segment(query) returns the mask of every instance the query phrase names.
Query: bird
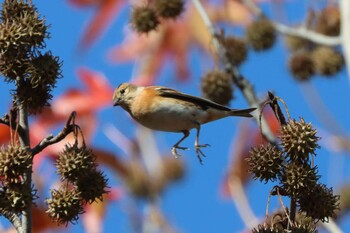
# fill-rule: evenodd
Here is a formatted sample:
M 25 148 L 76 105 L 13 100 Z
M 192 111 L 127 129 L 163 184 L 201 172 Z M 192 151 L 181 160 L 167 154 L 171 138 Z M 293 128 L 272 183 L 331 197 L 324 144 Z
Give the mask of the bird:
M 190 135 L 190 129 L 196 129 L 195 150 L 200 163 L 202 163 L 201 156 L 206 157 L 201 149 L 210 145 L 208 144 L 199 144 L 199 138 L 201 126 L 206 123 L 230 116 L 253 117 L 250 113 L 257 108 L 237 109 L 232 109 L 214 102 L 207 99 L 186 94 L 170 88 L 159 86 L 140 86 L 129 83 L 121 83 L 115 90 L 113 96 L 113 106 L 119 106 L 129 113 L 132 118 L 140 124 L 147 128 L 159 131 L 183 133 L 183 137 L 172 146 L 171 152 L 176 157 L 180 156 L 177 150 L 188 150 L 188 148 L 179 145 Z

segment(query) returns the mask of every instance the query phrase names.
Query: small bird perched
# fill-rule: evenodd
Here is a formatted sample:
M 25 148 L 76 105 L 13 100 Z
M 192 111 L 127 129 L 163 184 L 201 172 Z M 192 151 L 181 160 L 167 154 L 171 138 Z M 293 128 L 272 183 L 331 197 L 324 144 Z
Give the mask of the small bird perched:
M 239 110 L 229 108 L 206 99 L 185 94 L 169 88 L 158 86 L 138 86 L 128 83 L 122 83 L 116 89 L 113 96 L 113 106 L 120 106 L 129 113 L 131 117 L 144 126 L 151 129 L 155 130 L 171 132 L 181 132 L 185 135 L 172 147 L 172 153 L 175 157 L 179 156 L 177 149 L 186 150 L 189 148 L 179 146 L 181 142 L 189 136 L 189 131 L 194 128 L 198 129 L 195 141 L 195 149 L 200 162 L 202 163 L 201 156 L 205 156 L 201 149 L 209 144 L 199 144 L 199 137 L 201 125 L 213 121 L 230 116 L 253 117 L 250 113 L 256 108 L 251 108 Z

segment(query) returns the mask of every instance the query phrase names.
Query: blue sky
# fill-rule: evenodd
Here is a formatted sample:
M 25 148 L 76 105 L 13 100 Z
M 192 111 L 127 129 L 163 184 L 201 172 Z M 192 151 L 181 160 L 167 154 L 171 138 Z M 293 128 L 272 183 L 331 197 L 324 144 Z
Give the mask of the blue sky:
M 201 141 L 212 145 L 204 151 L 208 155 L 204 160 L 204 166 L 200 166 L 193 150 L 185 151 L 180 159 L 184 159 L 187 167 L 187 173 L 185 179 L 174 185 L 165 192 L 160 201 L 162 208 L 172 225 L 181 232 L 198 232 L 202 233 L 221 232 L 239 232 L 245 229 L 231 200 L 223 198 L 220 192 L 220 187 L 230 160 L 229 153 L 232 139 L 236 134 L 239 119 L 230 118 L 208 124 L 202 127 L 201 136 Z M 124 30 L 128 23 L 129 8 L 125 7 L 101 39 L 96 42 L 88 52 L 82 55 L 77 54 L 77 47 L 85 27 L 93 13 L 93 9 L 87 10 L 77 10 L 68 5 L 66 1 L 44 1 L 32 0 L 50 25 L 51 39 L 47 40 L 47 48 L 64 61 L 62 69 L 64 78 L 59 81 L 53 93 L 54 99 L 70 87 L 77 87 L 81 85 L 75 74 L 76 67 L 85 66 L 103 73 L 114 87 L 131 78 L 133 71 L 133 63 L 113 64 L 107 61 L 107 50 L 123 40 Z M 328 129 L 319 121 L 319 116 L 309 107 L 316 104 L 307 95 L 310 91 L 310 85 L 317 90 L 327 108 L 334 116 L 346 133 L 350 130 L 348 101 L 350 97 L 348 77 L 345 70 L 332 79 L 321 77 L 316 77 L 308 84 L 301 84 L 293 80 L 287 69 L 288 52 L 284 46 L 281 36 L 278 41 L 272 49 L 267 52 L 261 53 L 249 52 L 249 59 L 239 70 L 253 83 L 258 96 L 263 98 L 270 89 L 286 101 L 292 117 L 297 118 L 301 116 L 308 122 L 312 122 L 314 126 L 319 129 L 321 140 L 321 146 L 327 144 Z M 316 163 L 322 176 L 321 181 L 333 186 L 336 191 L 349 177 L 349 162 L 344 151 L 336 153 L 321 147 L 316 158 Z M 125 134 L 131 136 L 135 135 L 135 127 L 127 120 L 126 113 L 120 109 L 115 109 L 110 106 L 99 113 L 99 120 L 97 132 L 93 142 L 94 146 L 104 148 L 121 153 L 120 149 L 108 140 L 103 132 L 103 127 L 113 124 Z M 199 84 L 201 74 L 206 71 L 201 64 L 203 53 L 195 48 L 191 50 L 190 59 L 192 71 L 190 83 L 178 84 L 174 82 L 175 77 L 171 64 L 164 69 L 160 75 L 161 84 L 169 86 L 194 95 L 200 95 Z M 109 205 L 103 232 L 131 232 L 131 228 L 124 211 L 128 203 L 128 199 Z M 256 215 L 263 218 L 269 190 L 272 186 L 253 181 L 247 187 L 246 192 Z M 170 154 L 170 147 L 182 136 L 179 134 L 154 132 L 162 154 Z M 294 22 L 303 17 L 306 1 L 292 1 L 286 5 L 289 21 Z M 4 101 L 0 108 L 2 114 L 6 111 L 10 97 L 7 91 L 14 87 L 0 82 L 1 92 L 0 96 Z M 238 90 L 234 101 L 230 104 L 235 108 L 246 108 L 247 104 Z M 80 220 L 79 224 L 68 228 L 70 232 L 83 232 Z M 184 145 L 191 146 L 194 141 L 194 132 L 185 142 Z M 277 207 L 279 201 L 273 199 L 271 209 Z M 114 185 L 118 185 L 118 178 L 110 177 Z M 272 13 L 267 3 L 263 8 L 268 13 Z M 145 203 L 137 203 L 141 206 Z

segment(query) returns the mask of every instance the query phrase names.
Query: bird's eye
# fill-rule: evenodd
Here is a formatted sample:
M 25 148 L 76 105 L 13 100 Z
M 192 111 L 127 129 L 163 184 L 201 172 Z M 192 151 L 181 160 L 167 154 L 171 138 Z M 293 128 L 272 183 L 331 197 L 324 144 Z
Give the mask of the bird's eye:
M 123 90 L 120 90 L 120 94 L 124 94 L 125 93 L 125 89 L 121 89 Z

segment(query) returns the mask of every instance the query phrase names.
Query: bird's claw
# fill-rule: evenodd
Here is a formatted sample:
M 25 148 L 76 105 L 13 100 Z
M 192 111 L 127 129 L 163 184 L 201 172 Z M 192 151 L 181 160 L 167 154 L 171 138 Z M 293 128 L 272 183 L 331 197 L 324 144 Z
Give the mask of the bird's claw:
M 188 150 L 188 148 L 186 147 L 173 146 L 171 152 L 172 150 L 172 155 L 176 158 L 180 157 L 182 155 L 178 153 L 177 150 L 177 149 L 184 150 Z
M 205 156 L 204 152 L 201 151 L 201 148 L 207 147 L 211 145 L 208 144 L 204 144 L 200 145 L 195 145 L 195 147 L 197 155 L 198 158 L 200 163 L 203 164 L 203 162 L 201 156 L 206 157 L 206 154 Z

